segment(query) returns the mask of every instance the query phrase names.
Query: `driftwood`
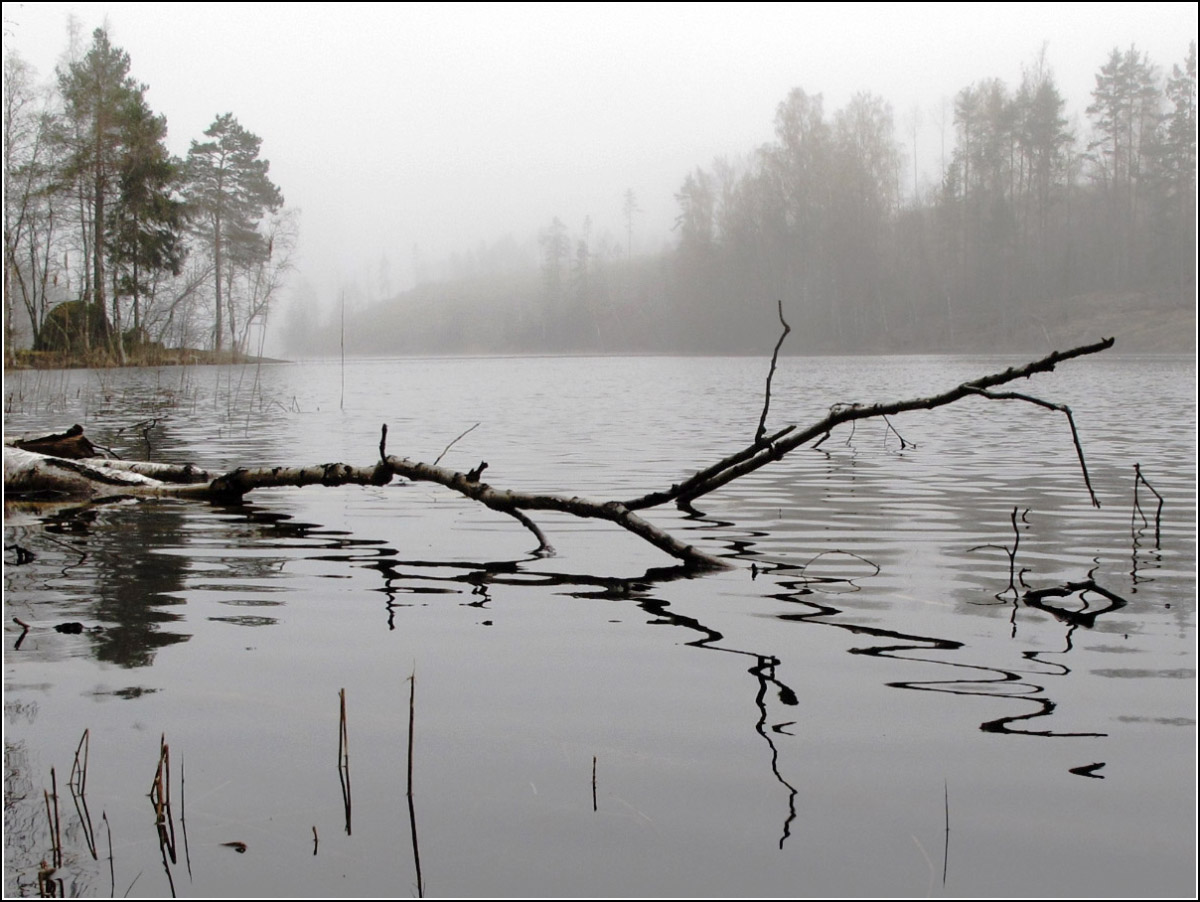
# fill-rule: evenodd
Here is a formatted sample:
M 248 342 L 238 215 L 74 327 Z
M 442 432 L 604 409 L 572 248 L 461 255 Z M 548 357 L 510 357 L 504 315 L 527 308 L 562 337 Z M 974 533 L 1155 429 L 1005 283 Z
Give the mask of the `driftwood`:
M 527 512 L 552 511 L 612 522 L 695 569 L 726 568 L 729 563 L 678 539 L 645 520 L 638 512 L 672 503 L 688 511 L 697 499 L 807 444 L 817 448 L 837 426 L 865 419 L 945 406 L 969 398 L 1023 401 L 1066 414 L 1087 489 L 1095 506 L 1100 506 L 1090 483 L 1082 449 L 1070 409 L 1021 393 L 993 391 L 996 387 L 1054 369 L 1061 362 L 1106 350 L 1114 344 L 1112 337 L 960 384 L 937 395 L 876 404 L 836 403 L 824 419 L 803 429 L 793 424 L 767 435 L 765 424 L 770 401 L 771 377 L 767 378 L 763 410 L 754 440 L 746 447 L 664 490 L 625 500 L 601 501 L 573 496 L 525 493 L 498 489 L 480 480 L 486 461 L 466 473 L 386 454 L 387 428 L 384 424 L 377 463 L 359 467 L 338 463 L 305 467 L 241 468 L 219 475 L 188 467 L 94 459 L 67 461 L 5 446 L 5 493 L 45 490 L 96 499 L 115 496 L 168 496 L 224 502 L 236 501 L 252 490 L 280 486 L 385 485 L 397 476 L 411 481 L 436 483 L 517 520 L 537 538 L 537 554 L 553 554 L 553 547 Z M 779 310 L 784 331 L 770 364 L 773 375 L 782 341 L 790 329 Z
M 29 440 L 16 442 L 16 446 L 24 450 L 64 459 L 85 459 L 97 456 L 97 449 L 84 435 L 83 426 L 76 424 L 64 432 Z

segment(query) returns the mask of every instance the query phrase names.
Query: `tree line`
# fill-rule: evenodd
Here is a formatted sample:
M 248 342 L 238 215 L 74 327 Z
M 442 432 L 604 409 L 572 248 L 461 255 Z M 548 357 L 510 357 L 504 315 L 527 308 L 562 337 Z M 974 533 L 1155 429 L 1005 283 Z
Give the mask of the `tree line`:
M 557 216 L 537 236 L 538 265 L 428 284 L 364 310 L 347 328 L 354 348 L 370 353 L 569 351 L 758 352 L 772 340 L 772 300 L 781 299 L 797 327 L 796 348 L 809 352 L 929 350 L 1038 342 L 1067 316 L 1065 299 L 1081 299 L 1073 315 L 1094 296 L 1128 294 L 1164 309 L 1192 308 L 1196 289 L 1196 44 L 1192 42 L 1185 61 L 1164 74 L 1137 48 L 1114 49 L 1099 67 L 1083 124 L 1074 125 L 1044 54 L 1024 69 L 1018 86 L 990 77 L 960 89 L 946 110 L 944 129 L 953 133 L 934 184 L 916 190 L 915 165 L 898 138 L 892 107 L 878 95 L 860 92 L 841 109 L 827 112 L 821 95 L 794 88 L 776 109 L 773 140 L 736 160 L 718 159 L 685 175 L 677 191 L 676 246 L 660 254 L 632 255 L 631 250 L 636 198 L 628 191 L 622 205 L 626 235 L 594 234 L 590 218 L 574 231 Z M 900 188 L 912 178 L 911 195 Z
M 147 86 L 132 77 L 130 57 L 100 27 L 85 50 L 70 51 L 51 84 L 40 84 L 30 66 L 12 51 L 4 59 L 4 159 L 5 171 L 4 288 L 5 345 L 9 360 L 26 323 L 34 348 L 126 362 L 126 356 L 161 347 L 200 347 L 246 353 L 254 325 L 263 323 L 280 290 L 297 237 L 297 221 L 269 176 L 269 162 L 260 157 L 261 139 L 243 127 L 231 113 L 218 115 L 200 140 L 193 140 L 185 160 L 172 156 L 166 148 L 167 120 L 146 104 Z
M 723 161 L 687 175 L 679 192 L 676 312 L 711 319 L 710 334 L 737 334 L 739 297 L 780 297 L 802 313 L 808 331 L 836 348 L 868 347 L 886 335 L 933 347 L 969 330 L 997 335 L 1040 327 L 1057 315 L 1056 300 L 1092 292 L 1143 292 L 1172 305 L 1192 304 L 1196 286 L 1196 43 L 1192 42 L 1186 62 L 1163 79 L 1143 52 L 1113 50 L 1096 75 L 1086 134 L 1069 128 L 1064 100 L 1043 57 L 1027 68 L 1015 90 L 998 79 L 985 79 L 960 90 L 953 99 L 954 149 L 934 190 L 901 200 L 902 155 L 889 105 L 877 96 L 861 93 L 829 117 L 820 98 L 795 88 L 777 109 L 774 142 L 759 149 L 738 168 Z

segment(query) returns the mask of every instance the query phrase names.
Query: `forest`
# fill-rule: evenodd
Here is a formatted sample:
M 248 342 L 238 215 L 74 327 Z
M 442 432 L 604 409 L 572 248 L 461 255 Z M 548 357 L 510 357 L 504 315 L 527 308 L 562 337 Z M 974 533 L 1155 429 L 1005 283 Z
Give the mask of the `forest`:
M 1163 71 L 1136 48 L 1114 49 L 1095 72 L 1095 87 L 1083 121 L 1068 106 L 1043 55 L 1026 68 L 1016 87 L 990 77 L 964 87 L 945 105 L 945 130 L 938 183 L 905 196 L 917 162 L 901 143 L 891 106 L 877 94 L 859 93 L 842 109 L 827 111 L 822 96 L 797 87 L 777 106 L 773 140 L 735 160 L 719 158 L 684 175 L 675 194 L 678 210 L 673 246 L 658 253 L 634 255 L 626 236 L 594 235 L 589 219 L 573 230 L 556 216 L 526 244 L 509 238 L 456 255 L 442 269 L 445 278 L 420 280 L 414 289 L 346 313 L 345 347 L 363 354 L 558 352 L 759 353 L 772 342 L 774 300 L 782 300 L 796 326 L 795 353 L 1028 350 L 1088 336 L 1072 329 L 1114 314 L 1105 327 L 1124 333 L 1132 318 L 1187 341 L 1193 332 L 1196 283 L 1196 45 L 1192 42 L 1186 60 Z M 285 323 L 285 340 L 293 352 L 314 355 L 338 353 L 338 319 L 319 325 L 312 301 Z M 631 190 L 618 203 L 631 231 L 638 205 Z
M 169 349 L 203 349 L 211 360 L 261 350 L 270 315 L 290 295 L 288 315 L 271 320 L 273 345 L 297 356 L 487 353 L 759 353 L 773 341 L 775 301 L 781 301 L 797 328 L 792 353 L 1037 350 L 1082 339 L 1079 323 L 1127 336 L 1133 323 L 1150 336 L 1137 351 L 1194 348 L 1196 273 L 1196 46 L 1166 70 L 1135 48 L 1113 49 L 1098 67 L 1087 108 L 1070 111 L 1042 51 L 1013 86 L 993 77 L 975 81 L 942 103 L 940 148 L 918 148 L 916 134 L 901 136 L 890 103 L 874 93 L 858 93 L 842 109 L 827 110 L 822 95 L 796 87 L 777 105 L 772 142 L 685 172 L 674 192 L 678 215 L 670 243 L 652 252 L 633 253 L 639 203 L 632 189 L 613 201 L 627 227 L 618 236 L 553 216 L 536 236 L 498 238 L 434 266 L 414 260 L 414 287 L 345 305 L 288 280 L 298 236 L 297 211 L 288 209 L 260 154 L 261 140 L 229 113 L 218 115 L 182 160 L 166 152 L 166 119 L 150 110 L 126 54 L 97 29 L 90 46 L 70 51 L 51 85 L 41 85 L 15 53 L 5 58 L 5 364 L 15 363 L 19 348 L 111 363 L 185 359 Z M 918 152 L 938 162 L 933 179 L 918 177 Z
M 19 55 L 10 51 L 4 59 L 4 156 L 5 174 L 4 289 L 5 365 L 17 362 L 19 345 L 56 362 L 121 363 L 172 360 L 166 349 L 201 349 L 234 358 L 247 352 L 283 288 L 298 234 L 297 220 L 269 175 L 269 162 L 260 157 L 261 140 L 229 113 L 217 115 L 200 140 L 193 140 L 185 160 L 171 156 L 165 145 L 167 122 L 146 103 L 147 86 L 133 78 L 130 57 L 99 28 L 86 48 L 72 44 L 53 84 L 42 85 Z

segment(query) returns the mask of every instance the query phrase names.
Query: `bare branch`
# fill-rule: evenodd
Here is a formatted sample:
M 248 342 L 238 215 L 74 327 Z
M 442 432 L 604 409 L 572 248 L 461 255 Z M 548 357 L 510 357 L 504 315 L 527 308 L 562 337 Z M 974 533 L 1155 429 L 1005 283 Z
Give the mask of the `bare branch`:
M 481 424 L 478 422 L 459 435 L 447 445 L 434 461 L 434 466 L 437 466 L 447 453 L 455 444 Z
M 766 420 L 768 413 L 771 396 L 771 385 L 777 362 L 778 355 L 784 341 L 791 330 L 782 313 L 782 301 L 778 300 L 778 313 L 780 321 L 783 326 L 783 331 L 780 336 L 774 350 L 769 371 L 767 376 L 763 408 L 755 437 L 755 445 L 761 444 L 764 440 L 766 428 Z
M 1140 463 L 1134 463 L 1135 473 L 1133 515 L 1141 515 L 1144 525 L 1149 524 L 1142 509 L 1138 497 L 1138 483 L 1142 484 L 1154 494 L 1158 501 L 1155 520 L 1155 544 L 1156 548 L 1160 547 L 1161 517 L 1164 504 L 1163 496 L 1145 479 L 1140 467 Z
M 1092 487 L 1077 429 L 1074 420 L 1072 412 L 1068 406 L 1056 404 L 1031 396 L 1020 393 L 1012 392 L 996 393 L 978 389 L 976 393 L 983 397 L 994 400 L 1021 400 L 1048 409 L 1064 413 L 1067 417 L 1082 473 L 1094 507 L 1100 508 L 1101 504 Z
M 978 394 L 994 387 L 1039 373 L 1052 371 L 1058 363 L 1111 348 L 1115 341 L 1110 338 L 1063 352 L 1056 351 L 1046 357 L 1018 368 L 1013 368 L 968 382 L 934 396 L 871 405 L 851 404 L 836 404 L 823 420 L 800 431 L 793 426 L 776 433 L 765 445 L 754 445 L 732 455 L 676 485 L 666 492 L 653 493 L 625 502 L 629 509 L 641 509 L 672 501 L 688 503 L 764 466 L 806 443 L 827 433 L 840 424 L 857 420 L 918 410 L 928 410 L 954 403 L 972 394 Z

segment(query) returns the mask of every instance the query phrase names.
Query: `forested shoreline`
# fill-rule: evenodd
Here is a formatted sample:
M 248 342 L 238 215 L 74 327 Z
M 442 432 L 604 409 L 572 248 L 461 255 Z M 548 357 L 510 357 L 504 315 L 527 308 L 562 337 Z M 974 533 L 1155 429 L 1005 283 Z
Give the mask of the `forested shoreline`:
M 294 296 L 287 319 L 273 318 L 273 346 L 290 356 L 539 353 L 760 353 L 773 341 L 777 300 L 797 327 L 792 353 L 887 353 L 1040 349 L 1092 338 L 1097 330 L 1133 338 L 1123 349 L 1194 351 L 1196 292 L 1196 44 L 1184 60 L 1164 68 L 1134 47 L 1112 50 L 1097 68 L 1091 100 L 1084 109 L 1068 109 L 1044 53 L 1024 68 L 1019 85 L 982 78 L 941 103 L 941 146 L 932 148 L 904 145 L 890 104 L 878 94 L 858 93 L 841 109 L 827 110 L 822 95 L 796 87 L 777 105 L 773 141 L 686 172 L 673 193 L 678 215 L 671 242 L 654 253 L 633 252 L 638 203 L 632 189 L 617 199 L 626 227 L 620 236 L 594 230 L 590 216 L 574 228 L 557 216 L 523 242 L 508 236 L 451 258 L 434 277 L 414 259 L 415 288 L 370 302 L 320 298 L 287 281 L 297 240 L 297 217 L 270 178 L 260 139 L 229 113 L 219 115 L 182 160 L 165 150 L 166 119 L 151 110 L 126 54 L 97 28 L 88 47 L 72 45 L 51 84 L 42 84 L 14 52 L 5 58 L 5 365 L 168 363 L 240 360 L 262 351 L 268 320 L 286 292 Z M 920 176 L 917 156 L 938 161 L 933 177 Z
M 229 113 L 217 115 L 201 140 L 193 140 L 185 160 L 170 155 L 165 144 L 168 122 L 145 101 L 148 87 L 132 77 L 130 55 L 110 42 L 106 28 L 96 28 L 86 49 L 75 34 L 52 83 L 43 83 L 15 51 L 4 59 L 5 141 L 4 313 L 5 365 L 61 363 L 94 365 L 244 359 L 281 292 L 298 235 L 296 218 L 269 177 L 269 162 L 260 157 L 261 140 Z
M 1091 102 L 1084 111 L 1069 111 L 1044 57 L 1025 69 L 1019 86 L 985 78 L 959 91 L 945 109 L 945 140 L 938 183 L 905 198 L 900 188 L 915 166 L 900 144 L 891 106 L 875 94 L 858 94 L 842 109 L 827 113 L 821 96 L 796 88 L 778 105 L 774 140 L 736 160 L 718 159 L 685 175 L 678 191 L 677 245 L 660 253 L 634 256 L 610 236 L 593 237 L 589 220 L 574 232 L 557 217 L 523 249 L 510 239 L 453 261 L 459 277 L 433 281 L 346 314 L 346 348 L 363 354 L 583 352 L 760 353 L 773 340 L 775 300 L 782 300 L 798 331 L 791 350 L 806 353 L 884 353 L 1031 349 L 1092 336 L 1096 327 L 1133 335 L 1133 350 L 1194 350 L 1196 274 L 1196 45 L 1192 42 L 1186 60 L 1164 72 L 1135 48 L 1113 50 L 1099 67 Z M 285 326 L 291 352 L 312 355 L 338 352 L 338 322 L 312 328 L 316 316 L 303 309 Z M 625 196 L 627 217 L 637 199 Z

